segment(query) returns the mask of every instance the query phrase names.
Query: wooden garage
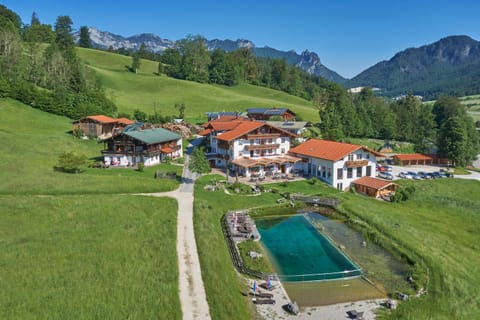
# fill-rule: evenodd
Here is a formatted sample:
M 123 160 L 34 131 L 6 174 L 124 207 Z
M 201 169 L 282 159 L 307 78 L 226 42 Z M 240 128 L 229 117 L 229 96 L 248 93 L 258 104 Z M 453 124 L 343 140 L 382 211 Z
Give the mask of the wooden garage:
M 397 189 L 398 185 L 390 181 L 385 180 L 367 176 L 365 176 L 352 182 L 353 186 L 357 192 L 365 194 L 372 197 L 379 198 L 389 197 L 393 195 Z

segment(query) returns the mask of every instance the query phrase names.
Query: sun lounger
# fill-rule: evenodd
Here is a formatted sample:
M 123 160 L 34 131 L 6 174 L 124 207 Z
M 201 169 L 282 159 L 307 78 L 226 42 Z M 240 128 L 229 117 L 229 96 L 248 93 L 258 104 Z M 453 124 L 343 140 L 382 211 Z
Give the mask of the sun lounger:
M 271 299 L 257 299 L 253 302 L 256 304 L 274 304 L 276 303 L 275 300 Z

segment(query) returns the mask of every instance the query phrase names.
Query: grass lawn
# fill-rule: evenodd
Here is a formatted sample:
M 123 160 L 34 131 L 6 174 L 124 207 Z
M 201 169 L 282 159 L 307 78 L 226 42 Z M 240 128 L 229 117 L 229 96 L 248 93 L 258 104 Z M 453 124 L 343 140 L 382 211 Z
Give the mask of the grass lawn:
M 176 250 L 176 201 L 168 198 L 156 198 L 128 195 L 124 193 L 171 191 L 179 186 L 179 179 L 154 179 L 155 170 L 180 173 L 183 167 L 164 164 L 139 172 L 132 169 L 98 169 L 88 168 L 81 174 L 70 174 L 53 171 L 59 155 L 66 151 L 73 151 L 93 159 L 101 155 L 102 144 L 73 138 L 69 133 L 71 126 L 70 119 L 45 113 L 9 99 L 0 99 L 0 131 L 2 160 L 0 166 L 0 304 L 0 319 L 149 319 L 154 318 L 181 319 L 181 310 L 178 295 L 178 276 Z
M 68 118 L 53 115 L 29 107 L 16 101 L 8 99 L 0 99 L 0 132 L 2 161 L 0 163 L 0 194 L 22 194 L 26 192 L 30 194 L 66 194 L 87 193 L 91 194 L 104 193 L 155 192 L 168 191 L 175 189 L 180 183 L 176 180 L 170 180 L 166 179 L 158 180 L 153 179 L 155 170 L 176 171 L 180 176 L 182 167 L 163 164 L 159 166 L 148 168 L 143 172 L 139 172 L 132 169 L 99 169 L 89 168 L 82 174 L 68 174 L 54 171 L 53 167 L 57 164 L 58 158 L 63 152 L 72 151 L 78 154 L 84 154 L 90 159 L 100 158 L 103 144 L 96 141 L 86 141 L 75 138 L 70 134 L 71 124 Z
M 251 107 L 284 107 L 289 108 L 300 115 L 307 121 L 318 121 L 318 112 L 309 101 L 276 90 L 245 84 L 232 87 L 204 84 L 188 81 L 174 79 L 163 75 L 159 76 L 155 75 L 159 63 L 147 60 L 141 60 L 141 65 L 138 74 L 130 73 L 125 66 L 129 66 L 132 62 L 131 57 L 90 49 L 79 48 L 77 52 L 80 58 L 94 70 L 105 88 L 108 96 L 115 102 L 121 112 L 133 113 L 136 108 L 152 115 L 156 111 L 162 115 L 177 115 L 179 111 L 174 108 L 175 103 L 182 103 L 186 105 L 185 116 L 187 120 L 194 123 L 207 121 L 205 112 L 220 111 L 244 111 Z
M 440 179 L 431 181 L 414 181 L 417 191 L 412 199 L 404 203 L 397 204 L 387 203 L 352 193 L 341 193 L 319 182 L 313 185 L 306 182 L 291 182 L 284 186 L 280 183 L 270 187 L 278 188 L 280 192 L 286 191 L 331 196 L 341 200 L 340 209 L 357 219 L 362 219 L 408 250 L 421 257 L 429 268 L 429 280 L 428 295 L 402 303 L 396 312 L 391 314 L 384 313 L 383 317 L 395 319 L 472 319 L 480 317 L 480 303 L 478 299 L 480 278 L 480 254 L 480 234 L 477 227 L 480 222 L 480 183 L 476 181 L 453 179 Z M 205 176 L 198 181 L 195 188 L 195 208 L 194 223 L 203 276 L 213 319 L 248 319 L 249 304 L 239 292 L 245 289 L 235 273 L 221 232 L 220 218 L 227 210 L 265 206 L 274 206 L 279 194 L 267 193 L 257 197 L 225 194 L 220 191 L 210 192 L 204 190 L 203 186 L 208 183 L 213 176 Z M 218 285 L 218 283 L 229 283 L 228 287 Z M 229 301 L 227 306 L 221 301 Z
M 178 295 L 178 278 L 176 249 L 176 217 L 177 205 L 174 199 L 119 195 L 97 196 L 78 196 L 0 196 L 0 252 L 0 306 L 0 319 L 11 319 L 181 319 L 181 310 Z

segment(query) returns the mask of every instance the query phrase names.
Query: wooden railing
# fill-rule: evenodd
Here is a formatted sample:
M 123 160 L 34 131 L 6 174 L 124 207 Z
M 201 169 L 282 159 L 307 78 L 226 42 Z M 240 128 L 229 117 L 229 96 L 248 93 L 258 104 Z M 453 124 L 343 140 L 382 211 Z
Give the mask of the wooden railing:
M 345 164 L 347 168 L 360 167 L 369 165 L 368 164 L 368 160 L 359 160 L 355 161 L 346 161 Z
M 280 145 L 278 144 L 258 144 L 254 145 L 249 145 L 245 146 L 245 148 L 247 151 L 254 150 L 261 150 L 272 149 L 276 149 L 280 147 Z

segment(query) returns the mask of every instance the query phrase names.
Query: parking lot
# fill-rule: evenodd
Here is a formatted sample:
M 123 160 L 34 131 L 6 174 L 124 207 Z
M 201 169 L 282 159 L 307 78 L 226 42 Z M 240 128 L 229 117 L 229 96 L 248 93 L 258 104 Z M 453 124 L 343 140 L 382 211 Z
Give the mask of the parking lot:
M 400 172 L 409 172 L 407 171 L 418 173 L 418 172 L 422 172 L 431 173 L 440 171 L 440 169 L 446 170 L 447 169 L 443 166 L 420 165 L 412 166 L 403 166 L 389 165 L 392 169 L 392 171 L 388 171 L 393 175 L 393 180 L 403 179 L 399 177 Z M 377 176 L 378 174 L 378 169 L 377 171 Z

